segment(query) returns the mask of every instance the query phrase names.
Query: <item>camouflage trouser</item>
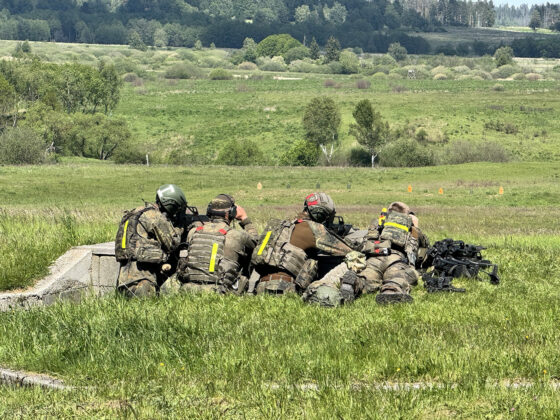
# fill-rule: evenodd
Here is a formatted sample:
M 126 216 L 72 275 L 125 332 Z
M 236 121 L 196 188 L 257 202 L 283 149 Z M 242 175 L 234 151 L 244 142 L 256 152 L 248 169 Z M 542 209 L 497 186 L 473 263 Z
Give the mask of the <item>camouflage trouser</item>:
M 378 291 L 381 293 L 395 293 L 409 295 L 411 287 L 417 284 L 419 275 L 413 267 L 403 261 L 402 257 L 396 253 L 388 256 L 368 257 L 366 269 L 360 273 L 365 279 L 363 293 L 374 293 Z
M 181 293 L 208 293 L 212 292 L 224 294 L 228 292 L 228 289 L 223 285 L 219 285 L 211 283 L 206 284 L 202 283 L 188 282 L 183 283 L 177 279 L 177 275 L 172 275 L 161 287 L 160 293 L 164 295 L 169 295 Z
M 387 256 L 371 257 L 367 259 L 365 268 L 355 273 L 343 262 L 334 268 L 321 279 L 310 284 L 303 296 L 304 301 L 312 303 L 318 303 L 323 306 L 335 306 L 352 301 L 362 294 L 381 292 L 385 294 L 398 294 L 408 296 L 410 292 L 410 287 L 417 284 L 418 274 L 410 265 L 406 264 L 398 254 L 394 254 Z
M 134 261 L 131 261 L 121 264 L 120 270 L 117 282 L 117 291 L 128 297 L 143 297 L 156 295 L 161 281 L 160 268 L 158 264 L 141 263 Z
M 305 291 L 302 297 L 304 301 L 311 303 L 316 303 L 322 306 L 336 307 L 344 303 L 350 302 L 360 295 L 363 288 L 364 280 L 361 272 L 357 273 L 349 269 L 347 263 L 343 262 L 331 270 L 322 278 L 311 283 Z

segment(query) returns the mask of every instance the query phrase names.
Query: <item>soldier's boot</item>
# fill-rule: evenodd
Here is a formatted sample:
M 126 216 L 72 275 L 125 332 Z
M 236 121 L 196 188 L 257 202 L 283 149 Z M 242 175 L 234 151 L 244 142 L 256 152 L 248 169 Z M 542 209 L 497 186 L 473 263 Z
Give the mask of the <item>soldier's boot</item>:
M 141 281 L 131 284 L 120 286 L 119 289 L 126 297 L 133 298 L 133 297 L 140 298 L 155 296 L 157 294 L 157 290 L 156 285 L 152 282 L 148 280 L 141 280 Z
M 386 281 L 382 286 L 379 293 L 376 297 L 376 302 L 379 304 L 387 304 L 398 303 L 402 302 L 409 303 L 413 301 L 412 297 L 404 287 L 400 284 L 396 282 L 392 281 Z
M 358 277 L 356 273 L 352 270 L 348 270 L 341 278 L 340 288 L 340 292 L 342 299 L 344 303 L 350 303 L 354 301 L 355 297 L 355 288 Z

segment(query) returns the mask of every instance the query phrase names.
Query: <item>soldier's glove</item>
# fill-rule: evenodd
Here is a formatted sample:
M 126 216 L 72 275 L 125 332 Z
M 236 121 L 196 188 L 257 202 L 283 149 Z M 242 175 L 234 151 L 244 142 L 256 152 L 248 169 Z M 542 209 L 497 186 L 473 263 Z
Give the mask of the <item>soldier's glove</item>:
M 161 266 L 161 270 L 162 272 L 166 272 L 170 271 L 172 267 L 171 264 L 166 263 Z
M 348 268 L 353 271 L 357 273 L 361 271 L 366 268 L 366 256 L 358 251 L 352 251 L 346 255 L 344 260 Z

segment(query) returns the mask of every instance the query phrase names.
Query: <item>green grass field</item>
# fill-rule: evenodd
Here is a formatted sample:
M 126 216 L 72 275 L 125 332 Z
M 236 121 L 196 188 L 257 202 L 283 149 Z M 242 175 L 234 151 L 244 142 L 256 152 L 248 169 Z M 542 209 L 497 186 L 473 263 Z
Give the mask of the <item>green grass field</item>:
M 447 57 L 409 57 L 408 65 L 421 67 L 428 75 L 421 80 L 408 80 L 395 73 L 372 76 L 281 73 L 302 80 L 275 80 L 270 72 L 230 70 L 244 77 L 227 81 L 162 79 L 165 69 L 185 59 L 225 63 L 226 51 L 157 50 L 144 53 L 123 47 L 31 43 L 35 53 L 52 62 L 77 61 L 96 65 L 101 59 L 115 64 L 121 73 L 135 73 L 140 79 L 125 85 L 115 116 L 125 117 L 134 135 L 133 145 L 149 153 L 152 162 L 176 162 L 184 165 L 133 166 L 62 157 L 57 165 L 0 167 L 0 291 L 27 288 L 48 272 L 49 265 L 72 246 L 113 240 L 122 212 L 152 199 L 158 185 L 173 182 L 183 187 L 190 204 L 203 209 L 215 194 L 232 193 L 261 230 L 270 217 L 293 217 L 310 191 L 329 192 L 345 220 L 363 228 L 392 200 L 406 201 L 416 210 L 422 227 L 432 241 L 449 237 L 487 246 L 486 257 L 499 264 L 502 284 L 462 280 L 456 284 L 467 288 L 467 294 L 427 294 L 421 285 L 414 289 L 412 305 L 381 307 L 368 295 L 348 306 L 332 310 L 304 305 L 297 297 L 178 296 L 130 302 L 115 297 L 0 314 L 0 367 L 52 374 L 75 388 L 66 392 L 0 387 L 0 418 L 387 418 L 419 419 L 468 418 L 559 418 L 560 410 L 559 304 L 560 300 L 560 141 L 558 60 L 517 59 L 516 71 L 540 74 L 544 80 L 474 80 L 479 69 L 488 79 L 493 61 Z M 357 147 L 348 130 L 354 105 L 368 97 L 393 128 L 426 129 L 428 144 L 441 154 L 458 139 L 477 144 L 497 142 L 511 154 L 511 163 L 478 163 L 417 168 L 353 168 L 229 167 L 208 165 L 228 140 L 250 139 L 257 143 L 273 166 L 291 144 L 302 137 L 301 115 L 306 103 L 316 95 L 330 95 L 342 109 L 341 152 Z M 517 126 L 517 133 L 509 134 L 487 128 L 488 122 Z M 432 69 L 458 79 L 463 71 L 467 80 L 433 80 Z M 16 43 L 0 43 L 0 55 L 9 56 Z M 371 81 L 368 89 L 357 89 L 356 80 Z M 325 87 L 326 79 L 333 79 L 336 87 Z
M 0 366 L 52 374 L 77 388 L 66 392 L 0 387 L 0 417 L 5 418 L 55 417 L 216 418 L 556 418 L 560 412 L 558 396 L 559 363 L 558 342 L 560 267 L 560 192 L 557 185 L 560 169 L 558 162 L 461 165 L 411 169 L 385 169 L 321 168 L 303 169 L 154 166 L 149 168 L 69 161 L 60 165 L 37 167 L 0 167 L 0 268 L 2 289 L 19 287 L 44 274 L 49 263 L 72 245 L 112 240 L 122 210 L 151 198 L 159 183 L 176 182 L 184 188 L 190 203 L 203 208 L 214 194 L 231 191 L 261 228 L 268 217 L 294 215 L 307 192 L 319 188 L 333 195 L 340 215 L 363 227 L 389 200 L 406 200 L 417 210 L 422 226 L 432 241 L 449 236 L 488 246 L 485 255 L 500 265 L 502 283 L 496 287 L 486 282 L 460 280 L 467 294 L 427 294 L 420 285 L 413 292 L 414 304 L 390 307 L 378 307 L 373 296 L 363 297 L 350 306 L 332 310 L 304 305 L 298 298 L 195 296 L 182 296 L 130 302 L 113 297 L 26 311 L 0 314 Z M 429 384 L 427 389 L 405 389 L 415 383 Z

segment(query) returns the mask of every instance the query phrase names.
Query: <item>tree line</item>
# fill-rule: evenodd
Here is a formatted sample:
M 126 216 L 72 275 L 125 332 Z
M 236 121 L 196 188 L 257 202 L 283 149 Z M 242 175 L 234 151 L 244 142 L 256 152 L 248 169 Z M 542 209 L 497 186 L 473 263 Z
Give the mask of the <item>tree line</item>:
M 426 53 L 423 41 L 405 41 L 403 31 L 433 31 L 443 24 L 461 24 L 490 26 L 493 22 L 487 9 L 491 3 L 479 2 L 474 6 L 466 1 L 444 0 L 434 2 L 426 9 L 408 0 L 329 0 L 325 2 L 312 0 L 174 0 L 0 0 L 0 38 L 39 41 L 79 42 L 109 44 L 126 44 L 133 40 L 149 46 L 193 47 L 198 40 L 205 46 L 212 44 L 226 48 L 239 48 L 246 37 L 259 41 L 272 34 L 287 33 L 302 41 L 313 37 L 323 46 L 331 35 L 340 40 L 342 47 L 359 47 L 368 52 L 385 52 L 390 42 L 398 41 L 405 44 L 410 53 Z M 469 17 L 462 17 L 462 11 L 471 9 Z
M 115 68 L 102 62 L 96 67 L 73 63 L 59 65 L 42 62 L 31 54 L 28 45 L 21 45 L 18 50 L 24 57 L 14 61 L 0 60 L 0 163 L 38 163 L 62 155 L 79 156 L 104 160 L 111 158 L 132 159 L 126 152 L 126 145 L 131 136 L 126 121 L 110 116 L 120 99 L 120 90 L 122 82 Z

